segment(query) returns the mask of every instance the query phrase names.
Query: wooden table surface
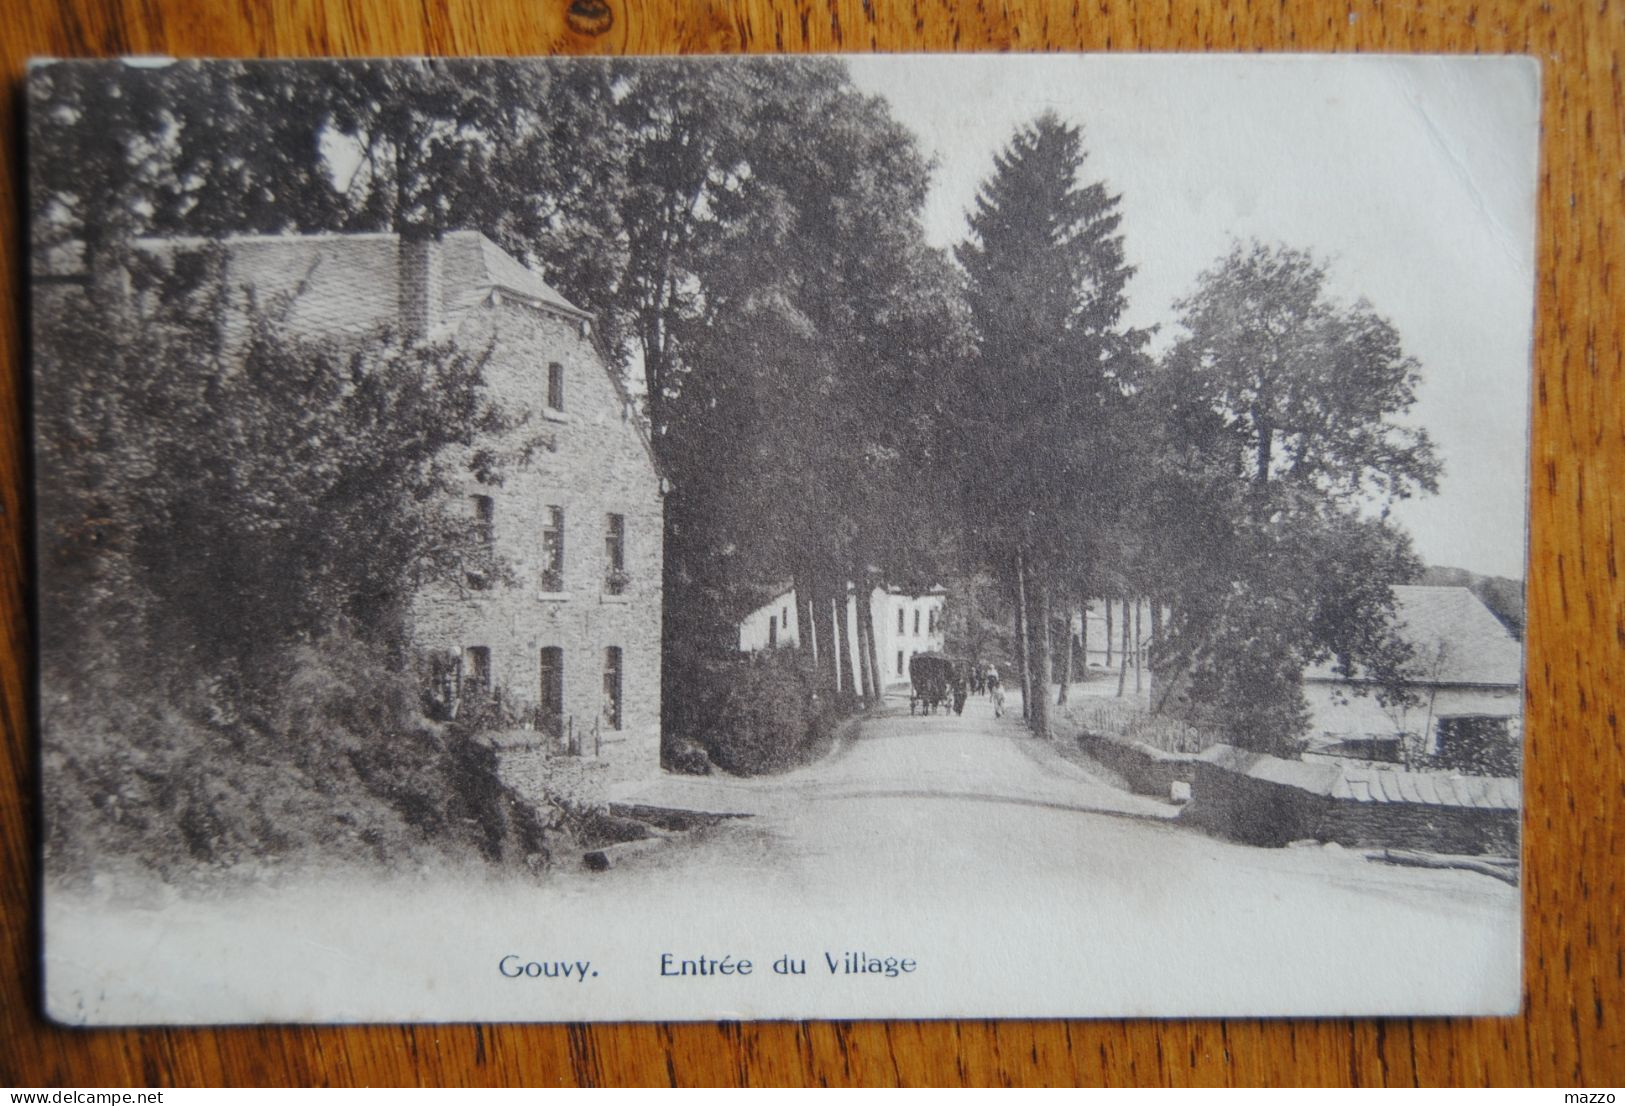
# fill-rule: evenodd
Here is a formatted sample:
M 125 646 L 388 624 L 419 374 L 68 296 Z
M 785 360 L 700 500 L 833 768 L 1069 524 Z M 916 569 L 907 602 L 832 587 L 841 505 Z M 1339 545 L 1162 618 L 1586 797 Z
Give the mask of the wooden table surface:
M 1621 355 L 1621 241 L 1625 231 L 1622 80 L 1625 8 L 1618 0 L 1467 0 L 1311 2 L 979 0 L 844 0 L 829 4 L 784 0 L 607 0 L 612 25 L 595 35 L 571 28 L 565 0 L 356 0 L 5 0 L 0 7 L 0 53 L 5 69 L 0 225 L 7 264 L 0 271 L 0 413 L 0 694 L 0 908 L 5 919 L 0 959 L 0 1084 L 27 1086 L 275 1084 L 1381 1084 L 1536 1084 L 1574 1089 L 1625 1084 L 1625 939 L 1620 882 L 1625 869 L 1625 763 L 1620 734 L 1625 623 L 1614 531 L 1625 503 L 1625 397 Z M 1544 62 L 1529 609 L 1525 873 L 1525 1013 L 1511 1020 L 1029 1021 L 402 1027 L 83 1031 L 54 1028 L 39 1017 L 28 577 L 21 266 L 19 88 L 26 57 L 141 53 L 236 56 L 984 50 L 1528 52 Z

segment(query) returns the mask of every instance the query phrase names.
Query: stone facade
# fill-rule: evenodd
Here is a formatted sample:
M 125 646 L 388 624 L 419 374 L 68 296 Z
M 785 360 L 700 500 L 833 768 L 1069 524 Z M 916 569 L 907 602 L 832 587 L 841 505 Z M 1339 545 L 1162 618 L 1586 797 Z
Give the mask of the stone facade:
M 630 403 L 619 394 L 581 320 L 538 310 L 497 291 L 489 302 L 460 321 L 456 338 L 470 348 L 491 348 L 486 381 L 517 423 L 505 445 L 515 449 L 541 441 L 528 464 L 507 474 L 500 488 L 469 483 L 467 495 L 488 497 L 491 546 L 504 573 L 482 589 L 425 591 L 414 609 L 418 636 L 424 647 L 452 654 L 460 661 L 464 681 L 474 674 L 473 650 L 485 649 L 490 680 L 531 725 L 557 730 L 558 741 L 582 752 L 659 764 L 660 665 L 663 504 L 660 482 Z M 558 649 L 557 718 L 550 720 L 543 678 L 543 650 Z M 620 719 L 605 701 L 610 649 L 619 649 Z M 617 516 L 622 574 L 611 580 L 611 516 Z M 557 576 L 549 531 L 563 521 Z M 560 408 L 550 406 L 549 387 L 559 390 Z M 562 381 L 549 375 L 553 364 L 562 369 Z
M 371 342 L 390 332 L 414 340 L 448 341 L 485 358 L 485 382 L 511 427 L 482 445 L 511 456 L 499 485 L 465 484 L 462 507 L 488 541 L 493 570 L 470 575 L 466 586 L 425 589 L 413 602 L 413 628 L 417 644 L 436 658 L 448 705 L 458 710 L 474 685 L 499 695 L 524 726 L 539 731 L 537 745 L 658 771 L 664 489 L 639 415 L 592 335 L 593 320 L 531 271 L 477 232 L 463 231 L 420 242 L 382 233 L 239 237 L 221 242 L 229 286 L 281 307 L 287 324 L 309 336 L 345 343 Z M 154 255 L 217 246 L 186 238 L 143 242 Z

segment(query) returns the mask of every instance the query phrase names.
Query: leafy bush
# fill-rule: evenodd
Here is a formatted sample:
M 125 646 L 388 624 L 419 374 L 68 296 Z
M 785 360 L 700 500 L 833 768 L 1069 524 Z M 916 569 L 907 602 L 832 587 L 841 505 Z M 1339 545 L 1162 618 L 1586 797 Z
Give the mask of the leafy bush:
M 805 667 L 796 649 L 769 650 L 716 663 L 712 675 L 726 691 L 719 698 L 720 706 L 701 741 L 712 762 L 729 772 L 744 775 L 780 772 L 819 756 L 827 750 L 842 712 L 832 689 L 821 688 L 817 676 Z
M 1099 735 L 1127 744 L 1142 744 L 1168 752 L 1196 753 L 1218 740 L 1182 719 L 1152 713 L 1141 703 L 1133 700 L 1105 697 L 1079 697 L 1070 701 L 1063 710 L 1063 717 L 1084 732 Z
M 473 723 L 505 719 L 506 705 L 493 699 L 481 716 L 445 728 L 426 717 L 420 670 L 433 660 L 412 656 L 407 610 L 417 590 L 434 581 L 460 581 L 482 545 L 453 506 L 467 480 L 496 484 L 509 457 L 480 447 L 510 426 L 483 386 L 483 357 L 379 333 L 350 346 L 307 341 L 282 326 L 283 304 L 239 303 L 214 249 L 169 259 L 120 249 L 86 257 L 92 283 L 107 295 L 49 298 L 36 313 L 40 447 L 41 659 L 47 866 L 55 877 L 123 861 L 176 880 L 312 857 L 400 861 L 424 854 L 503 861 L 543 857 L 548 809 L 536 810 L 500 781 L 494 753 L 473 737 Z
M 43 707 L 52 737 L 43 754 L 47 867 L 55 878 L 81 876 L 116 865 L 144 869 L 168 879 L 204 880 L 241 865 L 247 870 L 309 860 L 351 860 L 394 864 L 437 855 L 499 863 L 534 862 L 548 856 L 545 821 L 557 813 L 524 800 L 499 778 L 495 751 L 465 734 L 430 723 L 415 711 L 415 687 L 353 638 L 339 636 L 302 649 L 284 707 L 274 717 L 222 722 L 203 709 L 159 703 L 150 691 L 106 680 Z
M 1521 731 L 1515 736 L 1509 720 L 1505 717 L 1471 715 L 1441 718 L 1438 725 L 1438 752 L 1426 761 L 1428 766 L 1437 770 L 1458 772 L 1471 775 L 1509 778 L 1519 776 L 1521 769 Z

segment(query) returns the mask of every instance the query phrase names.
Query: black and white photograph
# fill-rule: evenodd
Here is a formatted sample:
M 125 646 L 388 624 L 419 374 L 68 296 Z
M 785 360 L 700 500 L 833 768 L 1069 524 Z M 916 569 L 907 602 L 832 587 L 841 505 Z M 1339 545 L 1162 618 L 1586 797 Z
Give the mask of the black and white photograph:
M 26 87 L 44 1008 L 67 1024 L 1515 1014 L 1520 1006 L 1524 622 L 1540 67 L 1521 57 L 993 55 L 34 62 Z

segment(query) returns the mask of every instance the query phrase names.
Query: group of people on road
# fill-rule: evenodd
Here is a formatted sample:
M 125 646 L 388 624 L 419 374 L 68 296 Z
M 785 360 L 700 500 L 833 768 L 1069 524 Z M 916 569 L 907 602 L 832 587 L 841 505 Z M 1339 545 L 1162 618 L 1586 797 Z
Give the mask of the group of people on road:
M 992 700 L 996 717 L 1002 717 L 1004 702 L 1001 678 L 996 666 L 990 663 L 984 666 L 973 666 L 971 689 L 975 695 L 988 694 Z

